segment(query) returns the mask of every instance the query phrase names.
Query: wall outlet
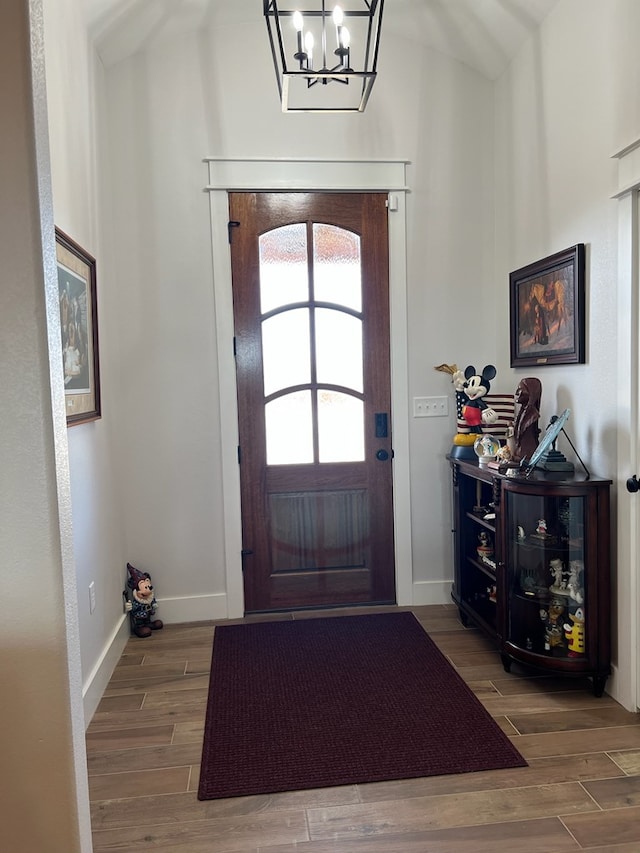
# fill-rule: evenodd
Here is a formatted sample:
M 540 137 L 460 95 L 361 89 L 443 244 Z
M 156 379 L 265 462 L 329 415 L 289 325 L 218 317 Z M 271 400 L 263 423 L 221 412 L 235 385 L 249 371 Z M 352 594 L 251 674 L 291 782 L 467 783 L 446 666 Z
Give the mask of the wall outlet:
M 441 397 L 417 397 L 413 398 L 413 415 L 415 418 L 422 417 L 433 417 L 448 416 L 448 397 L 443 396 Z
M 89 585 L 89 598 L 90 614 L 94 613 L 96 606 L 96 597 L 95 582 L 91 582 Z

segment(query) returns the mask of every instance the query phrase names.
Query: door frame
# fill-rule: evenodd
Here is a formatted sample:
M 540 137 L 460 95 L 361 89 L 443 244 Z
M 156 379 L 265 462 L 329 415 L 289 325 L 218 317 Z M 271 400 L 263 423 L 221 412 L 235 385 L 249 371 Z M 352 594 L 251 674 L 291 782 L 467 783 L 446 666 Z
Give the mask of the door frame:
M 233 191 L 387 192 L 389 196 L 389 265 L 392 427 L 394 456 L 393 471 L 393 507 L 395 538 L 396 598 L 399 605 L 412 605 L 412 561 L 409 444 L 409 412 L 407 330 L 406 242 L 406 160 L 349 161 L 339 160 L 235 159 L 210 157 L 205 159 L 209 172 L 209 180 L 205 190 L 209 193 L 211 228 L 215 323 L 218 361 L 223 506 L 224 552 L 226 579 L 227 618 L 239 618 L 245 613 L 241 557 L 242 544 L 240 482 L 237 448 L 239 443 L 235 367 L 233 349 L 233 313 L 231 267 L 227 225 L 229 216 L 227 193 Z
M 611 156 L 618 161 L 617 190 L 611 197 L 618 200 L 618 332 L 617 336 L 618 386 L 617 480 L 614 484 L 617 500 L 617 551 L 614 555 L 614 563 L 617 567 L 617 587 L 616 591 L 617 623 L 617 660 L 612 673 L 612 695 L 630 711 L 640 708 L 640 573 L 640 494 L 629 494 L 626 488 L 626 479 L 640 472 L 640 300 L 638 292 L 640 275 L 640 138 Z

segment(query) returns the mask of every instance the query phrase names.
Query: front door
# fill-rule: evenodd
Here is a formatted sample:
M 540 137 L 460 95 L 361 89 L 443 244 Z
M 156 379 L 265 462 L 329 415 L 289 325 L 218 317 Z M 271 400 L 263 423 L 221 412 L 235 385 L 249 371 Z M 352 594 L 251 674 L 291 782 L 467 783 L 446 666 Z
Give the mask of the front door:
M 387 194 L 229 193 L 229 205 L 239 422 L 245 611 L 395 602 L 392 490 L 389 337 Z

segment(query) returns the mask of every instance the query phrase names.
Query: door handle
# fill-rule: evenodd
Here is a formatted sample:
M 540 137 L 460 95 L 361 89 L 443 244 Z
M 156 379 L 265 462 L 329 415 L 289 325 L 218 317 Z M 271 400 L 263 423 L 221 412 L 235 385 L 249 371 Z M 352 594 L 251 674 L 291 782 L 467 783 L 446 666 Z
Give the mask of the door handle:
M 380 461 L 385 461 L 389 459 L 389 454 L 387 450 L 383 449 L 379 449 L 376 453 L 376 458 Z
M 635 474 L 631 477 L 626 480 L 626 486 L 627 490 L 631 493 L 637 493 L 640 489 L 640 483 Z
M 374 417 L 375 423 L 375 438 L 388 438 L 388 416 L 386 412 L 382 413 L 375 413 Z

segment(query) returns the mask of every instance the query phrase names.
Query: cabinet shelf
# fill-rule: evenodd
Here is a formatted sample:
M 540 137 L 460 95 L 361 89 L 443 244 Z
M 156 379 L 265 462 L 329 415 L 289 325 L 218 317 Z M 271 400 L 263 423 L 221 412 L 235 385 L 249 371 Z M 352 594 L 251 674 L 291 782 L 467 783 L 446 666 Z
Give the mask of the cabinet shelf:
M 473 599 L 471 600 L 462 600 L 457 602 L 460 609 L 461 621 L 466 625 L 470 619 L 479 627 L 489 634 L 495 634 L 496 630 L 496 604 L 488 599 L 483 600 L 479 599 Z
M 495 582 L 496 578 L 496 569 L 492 567 L 488 564 L 478 560 L 472 557 L 467 557 L 469 563 L 489 578 Z
M 582 551 L 584 547 L 584 541 L 574 541 L 572 542 L 560 540 L 554 542 L 553 544 L 548 542 L 538 543 L 522 540 L 516 538 L 509 541 L 511 545 L 527 551 L 541 551 L 548 552 L 557 551 L 559 552 Z
M 495 532 L 494 520 L 488 521 L 482 517 L 477 515 L 472 512 L 467 512 L 466 517 L 483 528 L 490 530 L 491 532 Z
M 471 622 L 486 631 L 498 645 L 506 671 L 514 660 L 541 670 L 568 676 L 590 677 L 595 695 L 601 695 L 610 671 L 610 480 L 534 472 L 526 478 L 518 472 L 486 471 L 473 461 L 450 458 L 454 496 L 454 579 L 452 595 L 464 624 Z M 495 570 L 476 553 L 478 541 L 488 537 L 481 530 L 488 530 Z M 495 510 L 495 519 L 486 520 L 473 508 L 490 506 Z M 540 529 L 546 529 L 548 537 L 537 535 Z
M 549 601 L 551 594 L 548 592 L 534 592 L 530 593 L 522 592 L 513 592 L 513 598 L 527 603 L 536 605 L 539 607 L 543 605 Z

